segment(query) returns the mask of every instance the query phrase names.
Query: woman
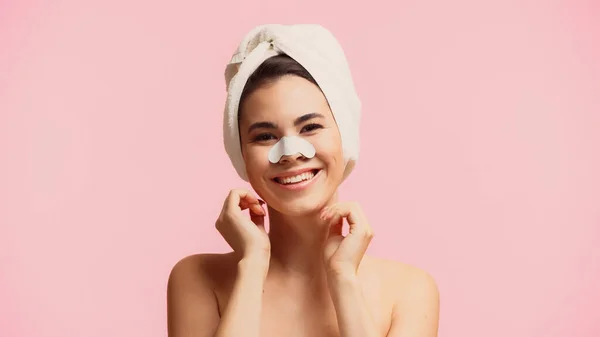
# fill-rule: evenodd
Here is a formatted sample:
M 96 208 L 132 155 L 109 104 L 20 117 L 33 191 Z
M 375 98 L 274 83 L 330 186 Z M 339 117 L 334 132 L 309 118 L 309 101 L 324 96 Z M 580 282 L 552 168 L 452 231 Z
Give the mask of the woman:
M 251 51 L 239 58 L 232 73 L 240 76 L 237 84 L 228 83 L 228 110 L 224 130 L 235 129 L 228 152 L 241 177 L 248 181 L 260 199 L 249 190 L 235 189 L 228 194 L 215 226 L 234 250 L 227 254 L 198 254 L 181 259 L 172 269 L 168 284 L 168 329 L 170 337 L 340 336 L 345 337 L 437 337 L 439 304 L 437 288 L 432 278 L 425 272 L 405 264 L 366 256 L 365 252 L 374 234 L 358 203 L 338 200 L 337 189 L 350 172 L 356 158 L 350 149 L 348 123 L 343 124 L 341 97 L 352 90 L 347 82 L 336 86 L 328 85 L 327 76 L 340 80 L 347 72 L 334 69 L 347 66 L 340 53 L 333 52 L 330 64 L 327 57 L 302 56 L 303 42 L 293 46 L 293 41 L 326 41 L 327 46 L 313 51 L 339 47 L 322 27 L 311 24 L 308 34 L 301 30 L 308 26 L 260 26 L 248 34 L 256 40 L 244 39 L 239 50 Z M 282 51 L 283 47 L 304 61 L 304 65 Z M 344 220 L 350 228 L 347 235 L 342 235 Z M 270 54 L 280 37 L 281 48 Z M 318 83 L 329 88 L 326 95 Z M 269 231 L 265 230 L 265 216 L 269 222 Z M 243 62 L 255 62 L 255 67 L 247 66 Z M 240 152 L 237 160 L 233 157 L 236 150 Z M 236 75 L 228 74 L 228 82 Z M 250 217 L 242 214 L 247 209 Z M 235 85 L 242 89 L 236 93 Z

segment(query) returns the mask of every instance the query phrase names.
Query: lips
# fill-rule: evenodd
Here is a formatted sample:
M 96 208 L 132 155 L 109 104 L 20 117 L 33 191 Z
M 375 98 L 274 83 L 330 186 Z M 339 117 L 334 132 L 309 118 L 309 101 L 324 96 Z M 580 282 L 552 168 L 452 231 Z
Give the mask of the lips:
M 284 185 L 289 185 L 298 184 L 304 182 L 309 181 L 315 177 L 319 173 L 320 169 L 308 168 L 304 168 L 306 169 L 302 169 L 291 171 L 281 173 L 273 177 L 272 180 L 279 184 Z

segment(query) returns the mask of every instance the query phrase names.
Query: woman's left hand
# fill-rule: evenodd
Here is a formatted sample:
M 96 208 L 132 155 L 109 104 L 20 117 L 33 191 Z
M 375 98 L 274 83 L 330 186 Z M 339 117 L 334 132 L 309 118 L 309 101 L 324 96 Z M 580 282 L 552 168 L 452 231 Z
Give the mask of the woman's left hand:
M 326 207 L 321 213 L 321 219 L 328 222 L 329 227 L 329 231 L 324 250 L 324 260 L 327 272 L 335 275 L 344 274 L 349 274 L 356 275 L 360 263 L 374 235 L 372 230 L 360 206 L 354 202 L 345 202 Z M 342 234 L 342 230 L 344 219 L 346 219 L 349 225 L 349 233 L 344 237 Z

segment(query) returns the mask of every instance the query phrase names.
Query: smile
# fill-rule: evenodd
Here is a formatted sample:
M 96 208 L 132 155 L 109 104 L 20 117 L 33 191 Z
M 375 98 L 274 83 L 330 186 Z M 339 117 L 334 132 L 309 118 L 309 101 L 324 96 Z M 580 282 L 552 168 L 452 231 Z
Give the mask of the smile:
M 293 175 L 289 175 L 277 177 L 271 179 L 275 182 L 280 186 L 289 189 L 295 189 L 302 188 L 307 186 L 318 176 L 321 171 L 320 169 L 311 169 L 313 170 L 308 170 L 304 172 Z

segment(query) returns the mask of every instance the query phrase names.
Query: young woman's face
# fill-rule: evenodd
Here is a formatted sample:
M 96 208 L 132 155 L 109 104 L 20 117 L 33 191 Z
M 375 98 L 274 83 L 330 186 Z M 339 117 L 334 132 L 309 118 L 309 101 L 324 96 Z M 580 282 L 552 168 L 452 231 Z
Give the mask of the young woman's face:
M 305 79 L 297 76 L 284 76 L 276 81 L 260 87 L 245 99 L 241 106 L 240 131 L 242 150 L 249 181 L 260 197 L 264 199 L 270 207 L 282 213 L 292 215 L 300 215 L 318 211 L 330 201 L 342 181 L 345 167 L 339 131 L 325 97 L 317 86 Z M 269 150 L 284 136 L 299 136 L 311 143 L 316 151 L 315 157 L 309 159 L 300 154 L 284 156 L 275 164 L 271 163 L 268 158 Z M 299 178 L 304 181 L 296 182 Z

